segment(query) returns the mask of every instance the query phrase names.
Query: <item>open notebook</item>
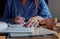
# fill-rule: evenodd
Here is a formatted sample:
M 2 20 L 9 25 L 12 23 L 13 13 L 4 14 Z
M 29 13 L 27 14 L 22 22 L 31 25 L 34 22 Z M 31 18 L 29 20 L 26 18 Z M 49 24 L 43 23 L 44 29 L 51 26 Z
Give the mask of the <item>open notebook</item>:
M 43 28 L 41 27 L 36 29 L 38 30 L 36 31 L 37 33 L 39 28 L 39 34 L 33 33 L 35 29 L 34 27 L 29 28 L 23 27 L 24 22 L 23 24 L 9 24 L 5 25 L 6 23 L 2 22 L 0 22 L 1 23 L 0 26 L 2 26 L 3 24 L 3 27 L 0 27 L 0 30 L 1 28 L 3 30 L 0 31 L 0 33 L 4 32 L 2 33 L 10 33 L 11 38 L 12 37 L 25 36 L 29 36 L 40 35 L 51 34 L 55 34 L 56 32 Z M 5 27 L 4 26 L 8 26 L 3 29 L 2 28 Z
M 34 27 L 28 27 L 30 28 L 24 27 L 22 26 L 25 24 L 8 24 L 8 27 L 5 29 L 1 31 L 0 32 L 11 33 L 17 32 L 22 33 L 32 33 L 34 31 Z
M 24 36 L 22 37 L 29 36 L 36 36 L 47 35 L 56 34 L 56 32 L 51 30 L 50 30 L 40 27 L 41 28 L 36 28 L 38 29 L 34 32 L 32 33 L 24 33 L 26 34 L 18 33 L 10 33 L 10 36 L 13 37 L 20 37 Z

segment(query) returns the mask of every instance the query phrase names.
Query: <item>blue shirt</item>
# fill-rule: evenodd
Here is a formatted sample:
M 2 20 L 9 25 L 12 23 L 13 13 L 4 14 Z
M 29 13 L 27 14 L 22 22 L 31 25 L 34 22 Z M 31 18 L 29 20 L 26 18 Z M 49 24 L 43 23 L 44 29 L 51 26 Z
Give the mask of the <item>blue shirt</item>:
M 38 12 L 36 14 L 36 9 L 35 0 L 28 0 L 28 1 L 25 7 L 23 9 L 22 0 L 7 0 L 7 2 L 5 8 L 3 17 L 3 21 L 7 22 L 9 19 L 10 18 L 16 18 L 14 17 L 18 16 L 18 14 L 26 19 L 25 21 L 28 21 L 31 17 L 36 16 L 40 16 L 44 18 L 51 18 L 52 17 L 49 10 L 47 5 L 45 1 L 43 0 L 37 0 L 39 1 L 38 6 Z

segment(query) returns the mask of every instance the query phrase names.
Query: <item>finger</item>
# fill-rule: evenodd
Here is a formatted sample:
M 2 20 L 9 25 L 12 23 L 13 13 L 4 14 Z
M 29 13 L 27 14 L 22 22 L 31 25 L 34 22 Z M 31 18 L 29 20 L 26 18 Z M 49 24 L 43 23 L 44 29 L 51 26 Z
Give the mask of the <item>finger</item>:
M 33 17 L 29 19 L 28 23 L 28 27 L 31 27 L 31 25 L 33 21 Z
M 19 21 L 15 20 L 15 23 L 19 24 Z
M 33 26 L 36 27 L 39 25 L 39 22 L 35 22 L 37 23 Z
M 20 17 L 20 20 L 23 21 L 23 19 L 24 18 Z
M 29 22 L 28 21 L 25 25 L 24 23 L 24 27 L 28 27 Z
M 17 16 L 16 19 L 18 19 L 22 21 L 25 19 L 22 17 Z
M 22 17 L 16 16 L 16 19 L 20 19 Z
M 19 23 L 24 23 L 24 21 L 19 20 Z
M 26 20 L 24 19 L 26 18 L 22 17 L 23 20 Z
M 14 21 L 16 22 L 14 23 L 19 23 L 17 24 L 22 23 L 25 22 L 18 19 Z
M 21 18 L 17 16 L 15 19 L 19 19 Z
M 33 25 L 34 20 L 30 20 L 32 21 L 28 24 L 28 27 L 31 27 L 32 23 Z
M 31 27 L 34 27 L 37 22 L 37 20 L 36 20 L 32 23 Z

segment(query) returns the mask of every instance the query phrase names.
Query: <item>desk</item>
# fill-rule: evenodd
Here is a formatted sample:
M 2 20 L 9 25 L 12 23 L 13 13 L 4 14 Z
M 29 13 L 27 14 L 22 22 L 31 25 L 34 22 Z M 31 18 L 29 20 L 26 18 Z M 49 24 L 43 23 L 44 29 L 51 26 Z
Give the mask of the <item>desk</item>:
M 59 38 L 57 39 L 60 39 L 60 23 L 58 23 L 55 25 L 59 28 L 57 29 L 59 33 L 58 33 L 55 35 Z
M 0 39 L 6 39 L 6 36 L 0 36 Z
M 55 37 L 46 36 L 44 37 L 27 37 L 15 38 L 6 38 L 9 39 L 58 39 Z
M 59 39 L 60 39 L 60 33 L 57 33 L 56 35 L 58 38 Z
M 0 35 L 0 39 L 6 39 L 6 35 L 8 34 L 5 33 L 1 33 Z
M 16 38 L 6 38 L 8 39 L 60 39 L 60 33 L 57 33 L 56 36 L 43 36 L 39 37 L 41 36 L 33 37 L 26 37 Z M 7 36 L 0 36 L 0 39 L 5 39 L 6 37 Z M 58 22 L 56 26 L 58 26 L 59 25 L 60 27 L 60 22 L 59 24 Z M 59 38 L 57 38 L 57 37 L 58 37 Z

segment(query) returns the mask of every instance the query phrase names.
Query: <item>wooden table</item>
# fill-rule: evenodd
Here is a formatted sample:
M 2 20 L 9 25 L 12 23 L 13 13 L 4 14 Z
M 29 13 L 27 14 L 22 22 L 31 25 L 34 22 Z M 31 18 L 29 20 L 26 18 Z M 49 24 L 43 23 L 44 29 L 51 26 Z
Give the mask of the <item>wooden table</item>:
M 38 37 L 40 36 L 34 37 L 27 37 L 15 38 L 7 38 L 8 39 L 60 39 L 60 33 L 57 33 L 56 36 L 44 36 Z M 8 36 L 2 36 L 4 35 L 0 36 L 0 39 L 7 39 L 5 38 Z M 56 26 L 60 27 L 60 23 L 56 23 L 58 24 Z M 57 38 L 57 37 L 58 37 L 59 38 Z
M 58 23 L 55 25 L 59 28 L 57 30 L 59 33 L 58 33 L 55 35 L 59 38 L 57 39 L 60 39 L 60 28 L 60 23 Z
M 6 36 L 0 36 L 0 39 L 6 39 Z
M 7 35 L 6 33 L 0 33 L 0 39 L 6 39 Z

